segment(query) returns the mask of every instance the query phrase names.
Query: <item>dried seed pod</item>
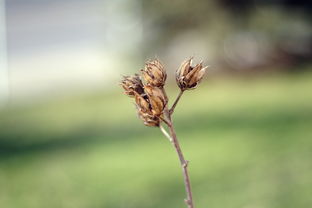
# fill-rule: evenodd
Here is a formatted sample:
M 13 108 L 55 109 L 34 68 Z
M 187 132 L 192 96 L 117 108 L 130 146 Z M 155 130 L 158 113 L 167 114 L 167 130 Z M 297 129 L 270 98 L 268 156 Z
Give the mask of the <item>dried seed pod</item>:
M 153 59 L 155 60 L 149 61 L 145 64 L 145 68 L 142 71 L 142 75 L 146 83 L 146 85 L 148 85 L 156 87 L 163 87 L 165 83 L 167 75 L 165 69 L 164 71 L 164 67 L 158 59 Z
M 160 121 L 158 117 L 154 116 L 151 110 L 151 106 L 148 99 L 146 95 L 142 95 L 136 94 L 135 97 L 136 106 L 139 118 L 143 121 L 146 126 L 152 126 L 150 127 L 159 126 Z
M 152 112 L 154 116 L 160 116 L 165 108 L 168 102 L 168 99 L 164 93 L 163 90 L 157 87 L 149 86 L 144 86 L 145 92 L 148 98 L 151 109 L 151 113 Z
M 157 117 L 144 112 L 137 106 L 138 111 L 138 115 L 141 120 L 143 121 L 146 126 L 155 127 L 159 126 L 160 122 L 159 118 Z
M 141 79 L 138 74 L 133 75 L 135 76 L 124 76 L 120 84 L 122 84 L 121 85 L 125 91 L 125 94 L 131 97 L 134 97 L 136 93 L 139 94 L 143 94 L 144 92 L 143 84 L 141 80 Z
M 176 72 L 176 81 L 181 90 L 185 90 L 192 89 L 196 88 L 202 79 L 205 73 L 207 67 L 203 67 L 202 62 L 201 62 L 193 67 L 192 64 L 192 59 L 194 58 L 190 58 L 183 62 L 180 67 Z
M 141 111 L 145 113 L 147 113 L 152 114 L 151 110 L 151 106 L 147 97 L 145 94 L 140 95 L 137 93 L 135 93 L 135 100 L 137 108 Z

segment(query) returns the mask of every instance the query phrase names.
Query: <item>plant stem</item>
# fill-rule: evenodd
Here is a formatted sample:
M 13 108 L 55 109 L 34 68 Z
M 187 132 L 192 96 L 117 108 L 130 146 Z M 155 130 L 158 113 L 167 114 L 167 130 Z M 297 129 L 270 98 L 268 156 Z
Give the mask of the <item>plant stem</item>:
M 176 99 L 174 103 L 170 109 L 169 112 L 170 115 L 172 115 L 176 106 L 180 99 L 183 94 L 184 90 L 180 90 L 179 94 Z
M 175 131 L 172 120 L 172 115 L 176 106 L 184 92 L 185 91 L 181 90 L 173 105 L 170 109 L 169 111 L 168 106 L 165 107 L 164 112 L 165 118 L 160 117 L 161 120 L 165 123 L 166 123 L 169 129 L 170 133 L 170 136 L 168 133 L 162 125 L 159 126 L 163 134 L 167 137 L 174 147 L 178 155 L 182 169 L 183 172 L 184 182 L 186 193 L 186 197 L 185 202 L 188 208 L 194 208 L 192 194 L 190 181 L 188 171 L 188 165 L 189 161 L 185 160 L 182 150 L 181 150 L 179 142 L 177 137 Z
M 169 125 L 168 125 L 172 139 L 171 138 L 171 143 L 172 143 L 178 155 L 181 165 L 183 173 L 185 188 L 187 196 L 186 200 L 185 198 L 185 203 L 187 204 L 188 208 L 194 208 L 191 188 L 189 176 L 187 166 L 188 168 L 188 161 L 184 159 L 184 156 L 180 147 L 178 139 L 175 132 L 174 127 L 171 121 L 170 121 Z

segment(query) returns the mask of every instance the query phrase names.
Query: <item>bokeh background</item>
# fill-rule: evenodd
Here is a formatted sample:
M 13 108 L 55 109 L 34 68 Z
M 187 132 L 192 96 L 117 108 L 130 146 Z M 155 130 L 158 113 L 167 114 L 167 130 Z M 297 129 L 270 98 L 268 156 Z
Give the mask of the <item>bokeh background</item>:
M 133 102 L 123 94 L 118 84 L 122 74 L 131 74 L 139 70 L 149 58 L 159 57 L 165 64 L 168 74 L 167 90 L 172 101 L 179 91 L 175 85 L 173 74 L 183 60 L 192 56 L 210 66 L 205 79 L 198 89 L 185 93 L 175 112 L 175 124 L 186 158 L 191 161 L 189 166 L 196 208 L 303 208 L 312 207 L 312 28 L 311 5 L 309 1 L 283 0 L 208 0 L 149 0 L 0 0 L 0 208 L 162 208 L 185 207 L 183 200 L 185 196 L 181 170 L 175 151 L 158 129 L 145 127 L 137 118 Z

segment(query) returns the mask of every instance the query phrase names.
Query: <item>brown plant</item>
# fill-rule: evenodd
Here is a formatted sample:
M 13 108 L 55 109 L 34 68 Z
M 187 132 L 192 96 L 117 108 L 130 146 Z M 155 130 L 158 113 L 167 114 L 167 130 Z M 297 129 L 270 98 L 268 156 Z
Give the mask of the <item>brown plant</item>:
M 173 124 L 172 117 L 174 110 L 184 91 L 187 90 L 196 88 L 202 79 L 205 73 L 207 67 L 203 67 L 202 62 L 192 67 L 192 57 L 183 62 L 180 67 L 176 72 L 176 80 L 180 89 L 180 93 L 174 102 L 171 108 L 168 108 L 168 99 L 164 87 L 167 75 L 164 67 L 158 59 L 151 60 L 146 63 L 144 69 L 141 70 L 141 77 L 137 73 L 133 76 L 124 76 L 121 82 L 125 94 L 134 98 L 137 111 L 139 117 L 146 126 L 155 127 L 159 127 L 161 131 L 169 140 L 171 142 L 177 153 L 180 161 L 183 173 L 186 193 L 187 196 L 185 202 L 188 208 L 194 208 L 194 206 L 188 170 L 188 161 L 185 159 L 179 144 Z M 169 134 L 162 124 L 161 123 L 165 123 L 169 130 Z

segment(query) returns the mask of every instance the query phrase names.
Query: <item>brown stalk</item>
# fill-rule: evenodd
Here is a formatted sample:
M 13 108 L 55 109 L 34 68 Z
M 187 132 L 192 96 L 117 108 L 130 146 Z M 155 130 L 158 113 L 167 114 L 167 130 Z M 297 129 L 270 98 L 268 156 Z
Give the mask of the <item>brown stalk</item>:
M 184 182 L 186 193 L 186 197 L 185 202 L 188 207 L 189 208 L 194 208 L 192 194 L 191 186 L 188 171 L 188 165 L 189 161 L 185 160 L 184 156 L 179 143 L 173 124 L 171 117 L 170 111 L 167 108 L 167 116 L 169 120 L 165 122 L 169 128 L 170 134 L 169 136 L 168 132 L 161 126 L 160 125 L 160 129 L 165 136 L 167 137 L 174 147 L 178 155 L 180 162 L 183 174 Z M 177 103 L 179 99 L 183 93 L 183 91 L 181 91 L 175 103 Z

